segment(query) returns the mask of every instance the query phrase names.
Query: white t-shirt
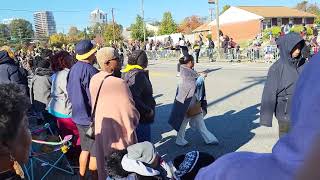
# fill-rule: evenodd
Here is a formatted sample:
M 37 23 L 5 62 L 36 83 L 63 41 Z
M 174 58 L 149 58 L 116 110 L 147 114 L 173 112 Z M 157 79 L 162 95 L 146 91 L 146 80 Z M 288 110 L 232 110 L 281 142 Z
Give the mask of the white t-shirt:
M 146 50 L 150 50 L 150 45 L 149 42 L 146 46 Z

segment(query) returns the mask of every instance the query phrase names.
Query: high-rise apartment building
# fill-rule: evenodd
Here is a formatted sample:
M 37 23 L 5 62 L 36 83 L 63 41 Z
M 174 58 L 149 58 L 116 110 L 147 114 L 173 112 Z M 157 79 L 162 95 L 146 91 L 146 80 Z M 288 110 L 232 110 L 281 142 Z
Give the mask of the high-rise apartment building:
M 53 13 L 49 11 L 39 11 L 41 12 L 36 12 L 32 15 L 34 16 L 35 36 L 36 38 L 43 37 L 47 37 L 55 33 L 56 33 L 56 24 L 54 18 Z

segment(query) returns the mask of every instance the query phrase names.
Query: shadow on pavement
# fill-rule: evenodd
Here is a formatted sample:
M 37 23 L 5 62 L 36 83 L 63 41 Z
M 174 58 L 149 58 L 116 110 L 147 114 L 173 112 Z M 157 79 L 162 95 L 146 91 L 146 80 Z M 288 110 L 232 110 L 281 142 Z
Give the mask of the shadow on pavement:
M 154 96 L 154 99 L 156 99 L 163 96 L 163 94 L 158 94 Z
M 248 77 L 249 81 L 248 79 L 247 83 L 251 83 L 251 84 L 238 90 L 231 93 L 225 96 L 211 102 L 208 102 L 208 107 L 218 103 L 227 99 L 235 95 L 251 88 L 257 85 L 265 83 L 266 79 L 266 76 L 262 76 L 264 77 Z
M 212 72 L 213 72 L 223 69 L 221 68 L 217 68 L 213 69 L 207 69 L 201 72 L 208 74 Z
M 152 137 L 152 142 L 161 144 L 157 147 L 157 151 L 163 156 L 165 160 L 172 160 L 176 156 L 194 150 L 198 150 L 204 152 L 210 153 L 216 157 L 220 157 L 220 156 L 230 152 L 234 152 L 253 138 L 255 134 L 250 131 L 259 127 L 260 124 L 253 122 L 259 118 L 259 108 L 260 104 L 253 105 L 238 112 L 234 110 L 229 111 L 221 115 L 205 118 L 205 122 L 208 129 L 210 131 L 217 137 L 220 142 L 220 145 L 206 145 L 204 141 L 199 133 L 189 128 L 186 134 L 186 140 L 189 141 L 189 145 L 185 147 L 178 147 L 175 143 L 175 135 L 171 135 L 164 138 L 161 137 L 162 132 L 168 132 L 173 131 L 171 127 L 167 122 L 169 114 L 170 115 L 172 104 L 157 107 L 157 115 L 156 120 L 157 124 L 153 126 Z

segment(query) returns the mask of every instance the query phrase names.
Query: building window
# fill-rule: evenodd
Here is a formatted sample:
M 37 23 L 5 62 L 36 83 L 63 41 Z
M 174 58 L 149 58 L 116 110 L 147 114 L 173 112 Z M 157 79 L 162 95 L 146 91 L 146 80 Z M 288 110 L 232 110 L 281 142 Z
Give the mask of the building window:
M 278 19 L 276 18 L 272 18 L 272 26 L 277 26 L 278 24 Z
M 262 25 L 263 25 L 263 29 L 266 29 L 271 28 L 271 21 L 269 20 L 263 20 Z
M 314 18 L 306 18 L 305 21 L 306 24 L 314 24 Z
M 289 18 L 282 18 L 282 25 L 286 25 L 289 24 Z
M 301 25 L 302 23 L 302 18 L 294 18 L 293 23 L 293 24 L 297 25 Z

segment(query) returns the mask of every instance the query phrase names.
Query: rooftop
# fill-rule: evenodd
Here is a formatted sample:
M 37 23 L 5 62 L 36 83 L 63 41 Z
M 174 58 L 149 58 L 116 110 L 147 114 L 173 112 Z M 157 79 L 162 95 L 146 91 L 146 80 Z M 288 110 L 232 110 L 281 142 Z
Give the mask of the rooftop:
M 202 25 L 198 27 L 194 30 L 193 31 L 193 32 L 197 32 L 210 31 L 210 27 L 209 26 L 210 22 L 206 22 L 208 23 L 205 23 Z
M 238 6 L 238 8 L 255 14 L 266 18 L 286 17 L 316 17 L 316 15 L 302 11 L 296 9 L 283 6 Z

